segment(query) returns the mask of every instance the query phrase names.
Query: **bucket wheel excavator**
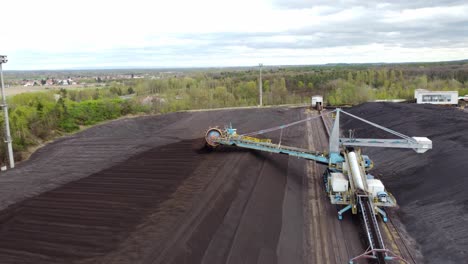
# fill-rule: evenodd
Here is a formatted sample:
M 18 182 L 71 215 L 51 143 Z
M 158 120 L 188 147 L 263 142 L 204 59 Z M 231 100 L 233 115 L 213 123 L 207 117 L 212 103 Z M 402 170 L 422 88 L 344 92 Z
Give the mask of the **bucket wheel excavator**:
M 403 260 L 386 248 L 382 238 L 376 216 L 380 216 L 385 223 L 388 219 L 385 208 L 398 206 L 395 197 L 386 190 L 382 181 L 373 177 L 369 172 L 373 166 L 373 162 L 361 152 L 361 147 L 400 148 L 412 149 L 418 153 L 423 153 L 432 148 L 432 141 L 425 137 L 410 137 L 359 117 L 338 108 L 338 109 L 312 117 L 275 127 L 245 134 L 238 134 L 236 129 L 230 125 L 222 129 L 218 127 L 209 128 L 205 135 L 206 145 L 211 148 L 216 148 L 222 145 L 231 146 L 287 155 L 311 160 L 328 166 L 323 175 L 324 187 L 330 202 L 341 207 L 337 214 L 339 220 L 343 219 L 343 214 L 349 210 L 352 214 L 360 214 L 363 222 L 369 248 L 365 253 L 350 260 L 351 264 L 360 259 L 373 259 L 380 263 L 392 260 Z M 324 115 L 334 113 L 335 118 L 329 137 L 329 153 L 281 145 L 281 136 L 279 143 L 273 143 L 268 139 L 262 139 L 253 136 L 280 130 L 282 135 L 283 129 L 298 124 L 320 118 L 324 121 Z M 396 139 L 385 139 L 340 137 L 340 117 L 342 113 L 377 128 L 394 135 Z

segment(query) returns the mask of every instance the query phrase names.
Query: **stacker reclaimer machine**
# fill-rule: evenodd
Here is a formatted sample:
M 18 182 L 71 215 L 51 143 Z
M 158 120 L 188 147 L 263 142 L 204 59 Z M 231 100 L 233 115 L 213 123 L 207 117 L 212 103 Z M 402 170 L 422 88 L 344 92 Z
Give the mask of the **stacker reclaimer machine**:
M 386 190 L 382 182 L 368 173 L 373 168 L 373 163 L 368 156 L 362 154 L 360 147 L 405 148 L 413 149 L 418 153 L 423 153 L 432 148 L 432 141 L 425 137 L 410 137 L 359 117 L 338 108 L 326 114 L 335 113 L 335 118 L 329 137 L 329 153 L 281 145 L 281 136 L 278 144 L 274 144 L 268 139 L 257 138 L 253 136 L 281 130 L 281 135 L 284 128 L 315 119 L 320 118 L 324 120 L 325 113 L 323 112 L 319 115 L 276 127 L 240 135 L 231 125 L 222 129 L 216 127 L 208 129 L 205 136 L 207 146 L 213 148 L 223 145 L 234 146 L 244 148 L 288 155 L 315 161 L 328 166 L 323 175 L 325 190 L 331 203 L 342 207 L 338 212 L 338 219 L 343 219 L 343 213 L 350 210 L 354 214 L 361 214 L 369 245 L 369 249 L 363 254 L 350 260 L 350 263 L 363 258 L 376 259 L 380 264 L 388 260 L 403 260 L 385 247 L 376 218 L 377 214 L 381 216 L 383 221 L 387 223 L 387 215 L 384 208 L 397 206 L 396 200 L 393 195 Z M 394 135 L 397 139 L 381 139 L 345 137 L 340 137 L 340 117 L 342 113 Z

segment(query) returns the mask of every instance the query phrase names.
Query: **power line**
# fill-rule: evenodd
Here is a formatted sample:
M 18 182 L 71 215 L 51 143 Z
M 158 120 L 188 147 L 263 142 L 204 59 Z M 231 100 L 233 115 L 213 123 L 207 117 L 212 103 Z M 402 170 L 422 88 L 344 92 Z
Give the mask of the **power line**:
M 243 136 L 249 136 L 263 134 L 271 132 L 289 127 L 308 121 L 320 118 L 323 114 L 320 115 L 312 117 L 307 118 L 290 123 L 270 128 L 257 131 L 244 134 L 240 135 Z M 329 114 L 336 111 L 337 110 L 333 110 L 324 114 Z

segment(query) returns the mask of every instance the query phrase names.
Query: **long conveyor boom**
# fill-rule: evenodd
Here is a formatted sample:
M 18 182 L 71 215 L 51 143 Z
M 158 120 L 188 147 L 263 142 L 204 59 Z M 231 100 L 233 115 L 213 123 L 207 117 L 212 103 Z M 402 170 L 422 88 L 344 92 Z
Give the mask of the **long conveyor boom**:
M 340 145 L 350 147 L 372 147 L 395 148 L 403 148 L 412 149 L 419 153 L 423 153 L 432 148 L 432 142 L 426 138 L 415 137 L 408 139 L 376 139 L 354 138 L 340 138 L 339 141 Z
M 223 138 L 219 138 L 214 141 L 219 144 L 224 145 L 238 146 L 243 148 L 252 149 L 268 152 L 288 155 L 302 158 L 315 161 L 320 163 L 327 164 L 330 162 L 324 153 L 298 148 L 286 146 L 282 146 L 278 144 L 258 142 L 255 142 L 247 140 L 243 140 L 241 136 L 224 139 Z
M 336 112 L 332 128 L 329 132 L 329 149 L 327 153 L 281 145 L 283 129 L 298 124 L 320 118 L 325 123 L 324 112 L 320 115 L 307 118 L 290 123 L 241 135 L 237 134 L 237 130 L 230 126 L 223 129 L 216 127 L 208 129 L 205 136 L 207 146 L 214 148 L 220 145 L 235 146 L 243 148 L 287 155 L 311 160 L 328 165 L 324 178 L 325 188 L 332 204 L 338 204 L 344 206 L 338 213 L 340 221 L 344 212 L 350 210 L 354 214 L 360 212 L 363 219 L 364 229 L 367 235 L 369 248 L 366 252 L 350 260 L 350 264 L 359 259 L 371 259 L 376 260 L 380 263 L 384 263 L 388 260 L 397 260 L 407 263 L 407 262 L 386 248 L 383 241 L 376 215 L 380 214 L 384 222 L 388 221 L 384 207 L 396 207 L 396 200 L 385 188 L 381 180 L 369 174 L 368 170 L 372 169 L 373 163 L 367 155 L 362 155 L 360 147 L 373 147 L 413 149 L 418 153 L 423 153 L 432 148 L 432 141 L 425 137 L 410 137 L 354 115 L 340 109 L 328 113 Z M 394 139 L 354 138 L 352 131 L 349 138 L 340 138 L 340 113 L 350 116 L 376 128 L 391 134 L 397 138 Z M 273 144 L 270 139 L 257 138 L 252 136 L 273 132 L 278 130 L 281 132 L 278 144 Z

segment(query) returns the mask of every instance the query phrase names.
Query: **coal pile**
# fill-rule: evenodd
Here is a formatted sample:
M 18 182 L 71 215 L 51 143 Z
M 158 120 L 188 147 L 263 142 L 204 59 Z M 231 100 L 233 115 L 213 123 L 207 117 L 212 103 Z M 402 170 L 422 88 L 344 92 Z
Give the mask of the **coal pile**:
M 220 148 L 210 153 L 203 149 L 205 131 L 209 126 L 231 124 L 244 133 L 282 124 L 303 118 L 304 109 L 298 108 L 246 109 L 180 113 L 116 120 L 58 140 L 42 148 L 15 169 L 2 173 L 0 180 L 0 264 L 17 263 L 46 264 L 55 263 L 109 263 L 116 264 L 139 263 L 145 264 L 170 263 L 307 263 L 302 245 L 304 240 L 304 220 L 308 215 L 303 214 L 302 178 L 305 173 L 305 161 L 234 148 Z M 298 146 L 305 146 L 305 130 L 297 126 L 284 132 L 282 142 Z M 271 138 L 278 141 L 279 132 Z
M 351 113 L 409 136 L 420 136 L 427 137 L 433 141 L 433 149 L 423 154 L 417 154 L 412 150 L 396 149 L 369 148 L 362 150 L 375 162 L 375 169 L 370 172 L 381 178 L 389 191 L 393 193 L 399 202 L 400 208 L 396 212 L 396 217 L 400 218 L 408 233 L 415 239 L 424 258 L 424 263 L 465 263 L 468 256 L 468 181 L 468 114 L 453 107 L 428 105 L 381 103 L 366 103 L 347 110 Z M 355 129 L 355 137 L 366 138 L 393 138 L 395 137 L 354 119 L 343 117 L 342 130 Z

